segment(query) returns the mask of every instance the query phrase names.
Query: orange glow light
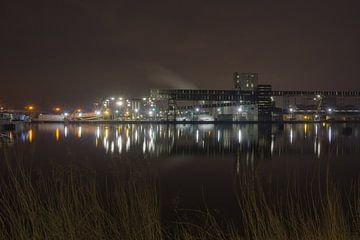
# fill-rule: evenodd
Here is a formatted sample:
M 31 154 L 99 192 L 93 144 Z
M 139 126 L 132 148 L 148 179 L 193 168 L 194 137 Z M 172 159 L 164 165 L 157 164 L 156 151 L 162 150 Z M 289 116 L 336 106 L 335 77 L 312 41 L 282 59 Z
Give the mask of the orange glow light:
M 58 141 L 60 137 L 60 133 L 59 128 L 56 128 L 55 137 L 56 137 L 56 141 Z

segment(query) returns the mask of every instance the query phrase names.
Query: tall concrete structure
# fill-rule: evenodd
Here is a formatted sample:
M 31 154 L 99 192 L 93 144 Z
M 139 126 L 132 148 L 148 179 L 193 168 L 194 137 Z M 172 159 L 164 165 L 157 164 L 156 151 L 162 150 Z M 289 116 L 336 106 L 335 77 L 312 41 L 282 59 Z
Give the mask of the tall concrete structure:
M 258 73 L 241 73 L 235 72 L 233 75 L 234 85 L 235 89 L 244 90 L 244 91 L 249 90 L 255 90 L 258 84 Z

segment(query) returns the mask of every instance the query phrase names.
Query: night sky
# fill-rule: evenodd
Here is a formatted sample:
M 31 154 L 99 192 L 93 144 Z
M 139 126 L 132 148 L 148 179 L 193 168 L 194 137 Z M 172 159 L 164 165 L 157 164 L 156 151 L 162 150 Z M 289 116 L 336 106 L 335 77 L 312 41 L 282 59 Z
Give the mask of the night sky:
M 232 88 L 232 75 L 233 71 L 246 72 L 251 71 L 260 73 L 260 82 L 272 84 L 274 89 L 285 90 L 299 89 L 360 90 L 359 72 L 360 36 L 360 1 L 259 1 L 255 0 L 243 1 L 195 1 L 118 0 L 112 1 L 59 0 L 25 0 L 11 1 L 0 2 L 0 101 L 12 107 L 21 108 L 28 103 L 32 103 L 44 109 L 57 105 L 73 107 L 90 106 L 98 97 L 129 95 L 141 97 L 149 92 L 149 88 L 180 88 L 225 89 Z

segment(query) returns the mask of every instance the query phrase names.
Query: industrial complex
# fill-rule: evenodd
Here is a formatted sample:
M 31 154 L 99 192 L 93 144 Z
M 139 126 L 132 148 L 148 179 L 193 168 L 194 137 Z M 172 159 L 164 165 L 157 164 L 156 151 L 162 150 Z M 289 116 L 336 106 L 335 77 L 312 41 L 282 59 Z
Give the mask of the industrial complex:
M 54 121 L 58 122 L 65 121 L 76 122 L 80 121 L 135 122 L 209 122 L 286 122 L 309 121 L 360 121 L 360 91 L 317 91 L 313 90 L 303 91 L 294 91 L 274 90 L 271 85 L 260 84 L 259 73 L 242 73 L 234 72 L 233 77 L 234 88 L 225 90 L 187 89 L 151 89 L 149 96 L 141 98 L 110 97 L 102 99 L 95 103 L 93 111 L 84 113 L 80 108 L 73 111 L 54 114 L 32 114 L 32 121 L 50 122 Z
M 76 120 L 98 120 L 121 121 L 160 121 L 183 122 L 260 122 L 283 121 L 355 121 L 360 120 L 360 91 L 295 91 L 273 90 L 271 85 L 259 84 L 259 73 L 240 73 L 234 72 L 233 77 L 234 88 L 226 90 L 186 89 L 152 89 L 148 97 L 137 99 L 125 99 L 121 97 L 113 97 L 104 99 L 97 103 L 93 114 L 73 113 L 69 119 Z

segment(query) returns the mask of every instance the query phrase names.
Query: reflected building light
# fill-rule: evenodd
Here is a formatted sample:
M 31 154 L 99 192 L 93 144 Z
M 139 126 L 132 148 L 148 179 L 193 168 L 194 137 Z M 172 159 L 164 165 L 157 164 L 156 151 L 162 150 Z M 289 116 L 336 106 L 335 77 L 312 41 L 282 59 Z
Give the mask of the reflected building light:
M 331 126 L 329 126 L 328 131 L 328 140 L 331 145 L 332 142 L 332 130 Z
M 304 136 L 306 139 L 308 131 L 308 126 L 309 128 L 308 124 L 304 124 Z
M 59 128 L 56 128 L 55 133 L 56 142 L 57 141 L 59 141 L 60 136 L 60 132 Z
M 138 130 L 136 128 L 135 133 L 135 141 L 137 144 L 138 140 Z
M 238 134 L 238 140 L 240 144 L 242 141 L 242 133 L 241 129 L 239 129 Z
M 198 143 L 199 139 L 199 130 L 196 130 L 196 143 Z
M 132 138 L 128 137 L 126 143 L 126 151 L 129 151 L 131 144 L 131 139 Z
M 153 137 L 153 131 L 151 127 L 149 130 L 149 138 L 152 139 Z
M 316 156 L 317 152 L 317 138 L 315 138 L 314 143 L 314 153 Z
M 316 124 L 315 127 L 315 135 L 317 138 L 318 134 L 318 124 Z
M 291 126 L 290 131 L 290 144 L 293 144 L 293 130 Z
M 319 140 L 318 144 L 317 151 L 318 158 L 320 158 L 321 152 L 321 143 Z
M 120 155 L 122 152 L 122 136 L 120 135 L 117 141 L 118 149 Z
M 68 134 L 68 128 L 66 125 L 64 128 L 64 137 L 67 138 Z
M 155 148 L 155 145 L 153 140 L 152 138 L 149 142 L 148 150 L 151 152 L 154 152 Z
M 100 128 L 101 127 L 97 126 L 96 133 L 96 137 L 97 139 L 100 138 Z
M 218 130 L 217 133 L 217 140 L 219 143 L 221 138 L 220 131 L 220 130 Z
M 32 143 L 33 141 L 33 131 L 31 128 L 28 133 L 28 137 L 29 143 Z
M 21 133 L 21 141 L 24 142 L 26 141 L 26 137 L 24 133 Z
M 105 130 L 105 138 L 108 139 L 109 133 L 109 129 L 107 127 Z
M 109 142 L 104 136 L 103 141 L 104 148 L 106 152 L 107 153 L 108 153 L 109 147 Z
M 106 147 L 107 141 L 107 140 L 104 136 L 103 141 L 103 146 Z
M 273 134 L 272 136 L 271 139 L 271 155 L 273 155 L 274 149 L 274 142 L 275 138 Z
M 114 149 L 115 149 L 114 145 L 114 141 L 112 141 L 111 144 L 111 153 L 114 153 Z
M 78 127 L 77 135 L 79 139 L 80 138 L 82 137 L 82 127 L 80 127 L 82 126 Z
M 98 138 L 96 138 L 95 141 L 95 146 L 98 147 Z
M 146 140 L 144 136 L 143 145 L 143 153 L 147 152 L 146 151 Z

